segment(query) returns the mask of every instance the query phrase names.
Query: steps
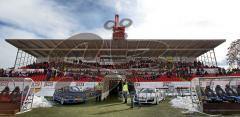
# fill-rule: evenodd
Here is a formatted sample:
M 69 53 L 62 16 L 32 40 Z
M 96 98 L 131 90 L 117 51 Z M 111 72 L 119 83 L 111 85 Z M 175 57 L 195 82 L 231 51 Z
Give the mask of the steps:
M 18 111 L 19 113 L 19 106 L 15 105 L 17 104 L 11 103 L 0 103 L 0 116 L 5 115 L 5 116 L 8 115 L 15 115 Z

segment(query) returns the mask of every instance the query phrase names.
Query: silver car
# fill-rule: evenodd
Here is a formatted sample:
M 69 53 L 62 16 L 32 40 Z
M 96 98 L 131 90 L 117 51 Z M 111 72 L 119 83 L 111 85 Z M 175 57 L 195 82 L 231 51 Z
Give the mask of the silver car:
M 165 99 L 165 97 L 163 93 L 162 91 L 161 93 L 161 90 L 154 88 L 143 88 L 139 90 L 138 90 L 135 97 L 134 98 L 134 103 L 142 103 L 157 104 L 155 105 L 160 104 L 158 103 Z

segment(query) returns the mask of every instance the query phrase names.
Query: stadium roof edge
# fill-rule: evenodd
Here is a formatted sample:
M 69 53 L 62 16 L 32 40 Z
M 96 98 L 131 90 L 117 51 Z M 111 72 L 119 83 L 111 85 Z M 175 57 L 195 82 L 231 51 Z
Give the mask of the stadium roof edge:
M 106 39 L 108 40 L 94 39 L 66 39 L 68 40 L 60 39 L 6 39 L 6 43 L 7 42 L 19 49 L 24 51 L 36 57 L 46 57 L 54 53 L 59 53 L 58 56 L 65 56 L 67 52 L 69 54 L 66 56 L 77 56 L 90 57 L 94 57 L 98 54 L 103 55 L 117 55 L 115 56 L 121 55 L 130 56 L 134 55 L 139 56 L 148 56 L 152 57 L 165 56 L 176 56 L 193 57 L 197 57 L 203 54 L 208 51 L 213 49 L 226 41 L 225 39 L 136 39 L 118 40 L 114 40 Z

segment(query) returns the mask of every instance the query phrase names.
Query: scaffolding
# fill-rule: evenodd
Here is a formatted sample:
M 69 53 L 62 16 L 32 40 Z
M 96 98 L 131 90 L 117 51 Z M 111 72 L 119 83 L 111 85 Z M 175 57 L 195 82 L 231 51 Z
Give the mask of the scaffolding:
M 36 57 L 33 56 L 25 52 L 20 49 L 18 49 L 14 65 L 14 69 L 19 67 L 24 66 L 35 63 L 36 61 Z
M 205 65 L 218 67 L 217 61 L 214 49 L 213 49 L 209 51 L 201 55 L 202 56 L 197 57 L 197 60 L 201 62 Z

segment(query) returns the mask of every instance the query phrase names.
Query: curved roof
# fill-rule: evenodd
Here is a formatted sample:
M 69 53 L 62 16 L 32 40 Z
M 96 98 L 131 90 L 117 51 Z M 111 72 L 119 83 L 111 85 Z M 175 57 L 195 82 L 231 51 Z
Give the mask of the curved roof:
M 75 35 L 74 35 L 67 39 L 103 39 L 101 37 L 93 33 L 80 33 Z
M 176 56 L 185 57 L 197 57 L 225 42 L 225 39 L 211 40 L 195 40 L 177 39 L 157 40 L 145 39 L 113 40 L 89 39 L 69 39 L 65 40 L 61 39 L 41 39 L 43 40 L 35 39 L 6 39 L 7 42 L 11 44 L 17 48 L 22 50 L 36 57 L 60 56 L 76 57 L 94 57 L 102 55 L 117 56 L 125 56 L 148 57 L 170 56 L 174 57 Z

